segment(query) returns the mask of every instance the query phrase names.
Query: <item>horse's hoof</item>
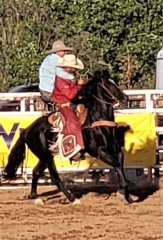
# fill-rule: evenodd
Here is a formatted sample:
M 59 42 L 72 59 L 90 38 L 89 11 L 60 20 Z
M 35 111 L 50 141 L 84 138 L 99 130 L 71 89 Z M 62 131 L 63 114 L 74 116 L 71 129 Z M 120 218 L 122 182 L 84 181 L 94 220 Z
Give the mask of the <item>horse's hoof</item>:
M 127 197 L 126 195 L 123 191 L 119 190 L 121 191 L 117 191 L 116 195 L 119 199 L 124 201 L 125 204 L 131 204 L 135 202 L 135 200 L 129 195 L 131 194 L 127 194 Z
M 131 197 L 130 193 L 129 195 L 126 199 L 126 200 L 129 204 L 136 203 L 138 201 L 138 197 L 136 196 L 131 195 L 133 196 Z
M 72 203 L 73 205 L 77 205 L 82 203 L 81 202 L 79 199 L 75 199 Z
M 10 179 L 7 179 L 3 177 L 1 177 L 0 182 L 0 184 L 3 184 L 10 183 Z
M 37 199 L 39 197 L 37 195 L 33 195 L 31 194 L 26 197 L 29 199 Z

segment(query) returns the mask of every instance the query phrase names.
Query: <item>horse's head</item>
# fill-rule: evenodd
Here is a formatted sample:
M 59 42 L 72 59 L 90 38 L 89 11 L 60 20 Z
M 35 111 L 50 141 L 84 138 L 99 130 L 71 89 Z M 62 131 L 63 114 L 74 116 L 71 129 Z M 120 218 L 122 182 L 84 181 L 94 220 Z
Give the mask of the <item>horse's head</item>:
M 98 98 L 96 99 L 100 98 L 99 100 L 107 102 L 112 103 L 112 104 L 119 103 L 122 105 L 123 105 L 127 106 L 128 100 L 128 96 L 115 84 L 113 80 L 111 80 L 108 71 L 104 70 L 102 71 L 96 71 L 93 76 L 92 76 L 88 82 L 79 93 L 77 96 L 78 100 L 81 101 L 86 102 L 91 101 L 91 97 L 93 96 Z
M 116 85 L 114 81 L 110 79 L 110 76 L 108 71 L 106 70 L 102 70 L 104 71 L 96 71 L 94 77 L 98 83 L 101 87 L 101 91 L 103 92 L 103 97 L 107 99 L 114 104 L 115 103 L 119 103 L 119 104 L 127 106 L 128 100 L 128 96 Z
M 126 107 L 128 106 L 128 99 L 129 101 L 128 97 L 110 78 L 108 81 L 108 87 L 109 93 L 111 96 L 113 100 L 113 102 L 118 103 L 120 103 L 118 104 Z
M 102 71 L 96 71 L 94 74 L 79 92 L 72 102 L 77 103 L 82 103 L 86 105 L 93 106 L 97 101 L 102 103 L 104 104 L 106 103 L 114 105 L 116 103 L 127 106 L 128 101 L 128 97 L 110 78 L 108 71 L 104 70 Z

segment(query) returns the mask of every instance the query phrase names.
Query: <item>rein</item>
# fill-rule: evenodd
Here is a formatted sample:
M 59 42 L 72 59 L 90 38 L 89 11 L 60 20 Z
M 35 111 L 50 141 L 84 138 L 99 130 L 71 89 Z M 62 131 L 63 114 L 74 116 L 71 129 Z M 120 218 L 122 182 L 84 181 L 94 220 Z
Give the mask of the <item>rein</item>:
M 106 92 L 107 93 L 111 96 L 110 99 L 115 101 L 117 103 L 113 104 L 99 98 L 93 94 L 92 95 L 95 99 L 102 103 L 109 104 L 107 105 L 111 105 L 115 106 L 113 105 L 119 106 L 121 102 L 107 89 L 103 83 L 99 83 L 99 84 Z
M 116 101 L 119 102 L 119 100 L 106 88 L 104 84 L 100 83 L 99 83 L 102 88 L 111 96 L 111 99 Z
M 93 94 L 92 95 L 93 97 L 100 102 L 103 103 L 110 105 L 112 105 L 112 103 L 107 102 L 99 98 Z

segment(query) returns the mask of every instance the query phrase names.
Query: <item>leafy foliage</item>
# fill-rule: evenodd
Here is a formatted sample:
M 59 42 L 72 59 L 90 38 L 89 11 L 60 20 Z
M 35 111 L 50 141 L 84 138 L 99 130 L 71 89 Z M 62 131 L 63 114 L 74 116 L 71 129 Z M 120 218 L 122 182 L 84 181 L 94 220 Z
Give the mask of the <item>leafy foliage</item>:
M 162 31 L 163 21 L 163 7 L 162 0 L 116 0 L 118 1 L 110 0 L 71 0 L 67 1 L 63 0 L 30 0 L 2 0 L 0 15 L 0 47 L 2 53 L 0 71 L 0 91 L 8 90 L 12 86 L 26 83 L 38 82 L 38 68 L 47 50 L 51 48 L 52 42 L 57 39 L 61 39 L 74 48 L 74 52 L 82 59 L 85 64 L 85 68 L 82 73 L 85 77 L 96 69 L 104 68 L 108 69 L 112 79 L 127 88 L 154 87 L 156 55 L 162 47 L 163 41 Z

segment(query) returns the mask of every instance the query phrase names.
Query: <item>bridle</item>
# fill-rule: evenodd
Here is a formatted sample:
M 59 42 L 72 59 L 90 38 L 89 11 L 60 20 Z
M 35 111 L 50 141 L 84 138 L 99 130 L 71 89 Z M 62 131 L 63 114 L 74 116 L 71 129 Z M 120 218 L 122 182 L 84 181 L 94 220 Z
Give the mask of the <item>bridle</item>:
M 106 88 L 103 82 L 103 80 L 101 84 L 100 82 L 99 84 L 106 92 L 107 93 L 112 97 L 110 98 L 111 100 L 119 103 L 120 104 L 122 103 L 112 94 L 110 90 Z M 114 84 L 114 83 L 113 82 L 113 84 Z M 109 97 L 108 96 L 108 98 L 109 98 Z M 109 104 L 109 103 L 108 102 L 108 104 Z

